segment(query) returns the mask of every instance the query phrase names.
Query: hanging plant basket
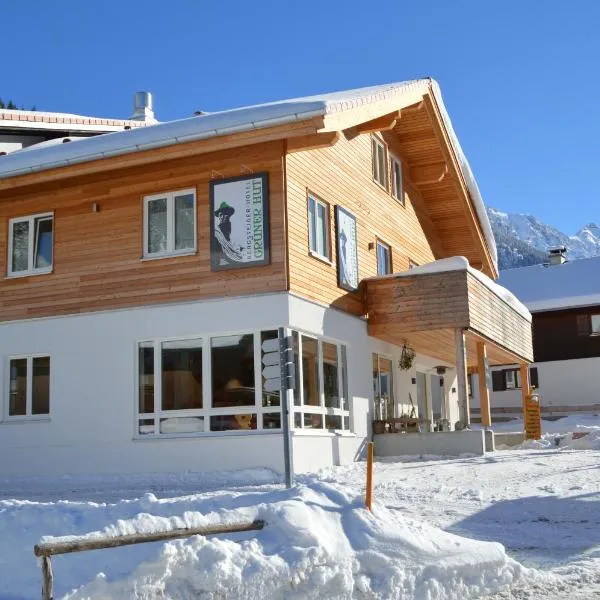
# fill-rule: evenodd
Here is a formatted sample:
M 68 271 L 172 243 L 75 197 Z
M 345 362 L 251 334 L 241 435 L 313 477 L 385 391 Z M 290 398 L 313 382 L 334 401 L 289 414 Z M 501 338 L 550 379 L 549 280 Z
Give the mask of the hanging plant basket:
M 402 348 L 399 366 L 401 370 L 408 370 L 412 367 L 416 354 L 413 348 L 411 347 L 405 342 Z

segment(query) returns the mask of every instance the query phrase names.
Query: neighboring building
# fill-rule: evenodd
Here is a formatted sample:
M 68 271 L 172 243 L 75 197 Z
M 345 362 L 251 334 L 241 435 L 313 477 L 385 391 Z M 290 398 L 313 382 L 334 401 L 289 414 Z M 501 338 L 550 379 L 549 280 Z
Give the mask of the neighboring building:
M 437 84 L 426 79 L 226 111 L 0 156 L 0 268 L 5 272 L 0 299 L 0 346 L 5 367 L 1 374 L 0 473 L 36 474 L 210 470 L 264 466 L 283 471 L 283 441 L 279 392 L 263 370 L 267 350 L 281 326 L 292 332 L 297 373 L 291 421 L 294 467 L 297 471 L 350 462 L 362 453 L 374 413 L 418 414 L 425 429 L 452 429 L 469 421 L 466 387 L 467 365 L 480 364 L 486 348 L 492 365 L 532 360 L 530 314 L 490 280 L 497 276 L 495 244 L 479 192 L 446 113 Z
M 542 413 L 548 415 L 562 415 L 575 412 L 600 412 L 600 257 L 570 261 L 566 261 L 565 247 L 551 250 L 547 264 L 512 269 L 501 272 L 499 282 L 522 300 L 533 315 L 533 345 L 535 362 L 530 370 L 531 385 L 537 387 L 542 399 Z M 521 412 L 521 377 L 518 369 L 513 365 L 493 369 L 492 412 L 497 415 Z M 476 397 L 473 406 L 479 406 Z
M 134 113 L 129 120 L 101 118 L 61 113 L 22 110 L 0 109 L 0 155 L 6 154 L 43 143 L 47 145 L 62 143 L 83 137 L 94 136 L 157 123 L 152 112 L 152 98 L 150 94 L 145 92 L 140 92 L 135 95 Z

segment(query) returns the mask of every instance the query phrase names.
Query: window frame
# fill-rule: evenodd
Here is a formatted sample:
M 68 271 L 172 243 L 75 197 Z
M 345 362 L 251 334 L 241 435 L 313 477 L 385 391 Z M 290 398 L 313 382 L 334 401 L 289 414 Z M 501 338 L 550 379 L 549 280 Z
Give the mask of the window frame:
M 402 161 L 394 154 L 390 152 L 389 154 L 390 158 L 390 175 L 391 183 L 390 190 L 392 197 L 396 199 L 402 206 L 405 206 L 404 189 L 404 182 Z M 397 190 L 396 180 L 394 170 L 394 165 L 397 165 L 400 177 L 400 189 Z
M 54 212 L 46 212 L 20 217 L 16 217 L 8 219 L 8 246 L 7 269 L 7 277 L 12 278 L 48 274 L 52 272 L 54 267 L 54 245 L 55 239 L 54 216 Z M 35 268 L 35 258 L 36 240 L 35 225 L 36 219 L 52 220 L 52 262 L 48 267 Z M 14 239 L 13 228 L 14 224 L 25 222 L 29 223 L 28 250 L 28 265 L 32 267 L 22 271 L 13 271 L 13 253 Z
M 261 332 L 279 329 L 276 327 L 268 327 L 258 330 L 229 331 L 171 337 L 147 338 L 136 340 L 134 347 L 135 358 L 134 365 L 134 423 L 133 440 L 154 440 L 179 438 L 269 434 L 273 433 L 282 434 L 283 428 L 264 427 L 264 415 L 277 414 L 283 419 L 281 399 L 279 405 L 263 406 L 263 397 Z M 352 434 L 352 415 L 350 397 L 345 398 L 343 394 L 349 389 L 348 376 L 348 345 L 329 338 L 323 338 L 310 333 L 294 329 L 298 337 L 298 348 L 300 358 L 302 350 L 302 336 L 316 339 L 318 343 L 319 377 L 319 406 L 297 405 L 290 407 L 292 426 L 296 432 L 326 434 Z M 211 340 L 214 338 L 254 334 L 254 359 L 255 403 L 249 406 L 213 407 Z M 166 410 L 162 410 L 162 344 L 169 341 L 202 340 L 202 390 L 203 408 Z M 324 406 L 324 388 L 322 354 L 322 342 L 337 345 L 338 369 L 338 389 L 340 393 L 340 408 L 330 408 Z M 141 344 L 153 344 L 154 382 L 153 413 L 141 413 L 139 409 L 140 387 L 140 370 L 139 349 Z M 210 420 L 212 416 L 224 416 L 249 413 L 256 414 L 256 429 L 248 430 L 210 430 Z M 160 420 L 168 417 L 202 417 L 204 421 L 204 431 L 187 433 L 183 432 L 160 433 Z M 322 414 L 322 428 L 294 428 L 295 413 L 300 413 L 302 423 L 305 414 Z M 325 428 L 326 415 L 341 415 L 342 429 L 331 430 Z M 303 398 L 303 383 L 302 360 L 295 375 L 297 393 Z M 154 433 L 140 433 L 141 421 L 153 420 Z M 346 365 L 345 374 L 342 362 L 342 346 L 346 346 Z M 343 428 L 347 418 L 348 429 Z M 343 375 L 347 378 L 344 387 Z
M 143 197 L 143 245 L 142 260 L 149 260 L 172 257 L 192 255 L 197 253 L 197 241 L 198 236 L 197 227 L 198 222 L 197 215 L 197 192 L 196 188 L 188 188 L 178 190 L 148 195 Z M 193 196 L 193 226 L 194 238 L 193 247 L 179 250 L 175 249 L 176 224 L 175 215 L 175 198 L 192 194 Z M 151 201 L 166 199 L 167 209 L 166 222 L 167 246 L 167 250 L 158 252 L 149 252 L 149 212 L 148 208 Z
M 6 356 L 5 367 L 4 406 L 2 413 L 4 423 L 15 422 L 44 421 L 49 421 L 51 413 L 51 382 L 52 360 L 51 355 L 47 352 L 43 353 L 21 354 Z M 49 388 L 49 412 L 42 414 L 32 414 L 33 400 L 33 360 L 37 358 L 48 358 L 50 361 L 50 370 L 48 386 Z M 26 395 L 26 411 L 24 415 L 9 415 L 10 393 L 10 365 L 13 360 L 27 360 Z
M 600 313 L 591 313 L 590 316 L 590 329 L 591 331 L 590 336 L 594 337 L 595 336 L 600 336 Z M 598 329 L 594 329 L 594 321 L 595 317 L 598 322 Z
M 331 223 L 330 204 L 323 200 L 317 195 L 307 190 L 307 213 L 309 254 L 314 257 L 326 262 L 332 265 L 331 256 Z M 311 213 L 311 200 L 315 205 L 315 234 L 317 234 L 318 216 L 318 205 L 323 206 L 326 216 L 324 246 L 325 254 L 319 253 L 316 242 L 313 250 L 313 239 Z
M 389 192 L 389 153 L 387 145 L 382 138 L 372 133 L 371 140 L 372 168 L 372 179 L 378 186 L 388 192 Z M 381 174 L 379 170 L 378 152 L 375 150 L 379 148 L 383 149 L 383 167 L 384 171 L 382 179 L 383 179 L 383 184 L 378 178 Z
M 389 275 L 393 273 L 392 250 L 392 246 L 389 244 L 378 238 L 377 237 L 375 247 L 376 252 L 377 272 L 377 276 Z M 379 268 L 379 248 L 381 247 L 387 250 L 388 264 L 389 271 L 384 273 L 380 273 Z

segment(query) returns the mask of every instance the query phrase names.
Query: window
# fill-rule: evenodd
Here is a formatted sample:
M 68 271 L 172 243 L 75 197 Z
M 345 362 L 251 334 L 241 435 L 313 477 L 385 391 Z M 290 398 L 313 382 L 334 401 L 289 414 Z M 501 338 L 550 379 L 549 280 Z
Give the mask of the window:
M 521 389 L 520 375 L 520 371 L 516 369 L 512 370 L 505 370 L 504 373 L 505 375 L 506 389 Z
M 401 202 L 400 203 L 404 205 L 404 195 L 402 173 L 402 164 L 393 154 L 390 158 L 391 170 L 392 196 Z
M 145 197 L 144 202 L 144 257 L 158 257 L 175 255 L 188 254 L 196 250 L 196 212 L 195 208 L 196 200 L 195 190 L 190 189 Z
M 294 413 L 294 427 L 299 429 L 336 431 L 349 429 L 349 415 L 347 352 L 345 345 L 300 334 L 294 332 L 293 343 L 295 357 L 301 356 L 300 369 L 296 377 L 297 385 L 300 389 L 295 390 Z
M 391 248 L 386 244 L 378 240 L 376 245 L 377 253 L 377 275 L 383 275 L 392 273 L 391 252 Z
M 278 338 L 277 330 L 201 338 L 143 341 L 138 344 L 138 423 L 137 434 L 141 436 L 182 435 L 195 435 L 203 433 L 281 428 L 281 410 L 278 390 L 270 390 L 265 377 L 260 377 L 262 343 L 266 340 Z
M 501 391 L 519 389 L 522 387 L 520 369 L 512 368 L 508 369 L 496 370 L 492 371 L 492 391 Z M 539 387 L 538 375 L 538 371 L 536 367 L 530 367 L 529 372 L 530 382 L 530 386 L 535 387 Z
M 387 149 L 385 143 L 375 136 L 372 136 L 372 157 L 373 177 L 374 181 L 387 190 L 388 188 L 388 177 L 387 166 L 388 162 L 387 157 Z
M 9 380 L 7 418 L 40 418 L 49 414 L 50 391 L 50 356 L 22 356 L 9 358 Z
M 27 217 L 11 219 L 9 223 L 9 248 L 8 275 L 30 275 L 48 273 L 52 271 L 53 251 L 53 213 L 47 213 Z
M 328 260 L 330 259 L 330 249 L 329 232 L 330 228 L 329 219 L 329 206 L 324 202 L 309 194 L 308 198 L 309 242 L 310 252 L 315 255 Z
M 393 363 L 391 359 L 381 356 L 377 354 L 373 354 L 372 358 L 373 364 L 373 386 L 374 408 L 375 419 L 378 420 L 394 418 L 395 407 L 393 377 Z
M 594 314 L 592 315 L 591 316 L 591 335 L 600 335 L 600 314 Z

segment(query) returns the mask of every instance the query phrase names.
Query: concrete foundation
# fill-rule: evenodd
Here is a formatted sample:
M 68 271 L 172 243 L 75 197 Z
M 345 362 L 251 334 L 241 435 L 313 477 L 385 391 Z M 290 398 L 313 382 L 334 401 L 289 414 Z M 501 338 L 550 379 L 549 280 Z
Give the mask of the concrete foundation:
M 483 455 L 486 449 L 484 431 L 480 430 L 463 430 L 453 432 L 394 434 L 382 434 L 374 436 L 375 448 L 375 456 L 380 457 L 389 457 L 407 455 L 433 455 L 456 456 L 463 454 Z
M 525 432 L 495 432 L 495 442 L 497 446 L 517 446 L 525 441 Z

